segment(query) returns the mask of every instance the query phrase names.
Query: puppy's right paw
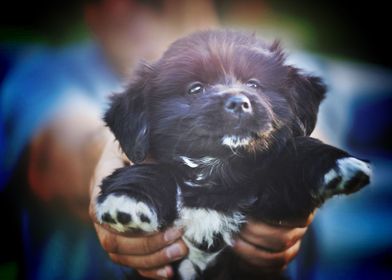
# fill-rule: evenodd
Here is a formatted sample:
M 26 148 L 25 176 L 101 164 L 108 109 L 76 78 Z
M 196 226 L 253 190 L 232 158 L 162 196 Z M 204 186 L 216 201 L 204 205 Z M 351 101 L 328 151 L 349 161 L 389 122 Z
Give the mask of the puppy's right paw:
M 100 202 L 97 200 L 96 207 L 97 218 L 100 223 L 105 223 L 115 230 L 120 232 L 133 231 L 153 232 L 158 231 L 159 225 L 157 215 L 155 210 L 144 202 L 138 201 L 123 194 L 110 194 Z

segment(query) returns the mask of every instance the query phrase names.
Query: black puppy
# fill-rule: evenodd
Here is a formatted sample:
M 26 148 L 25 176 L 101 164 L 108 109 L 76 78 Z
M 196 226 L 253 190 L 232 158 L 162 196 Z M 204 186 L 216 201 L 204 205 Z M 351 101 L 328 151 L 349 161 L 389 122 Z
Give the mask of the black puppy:
M 142 65 L 126 93 L 113 96 L 112 103 L 105 116 L 105 121 L 116 137 L 125 153 L 135 165 L 122 167 L 103 180 L 96 206 L 98 220 L 119 231 L 139 230 L 147 232 L 157 231 L 174 223 L 185 228 L 184 240 L 190 248 L 189 256 L 179 264 L 178 271 L 181 279 L 194 279 L 203 276 L 203 271 L 212 264 L 221 250 L 231 244 L 233 236 L 238 232 L 248 216 L 278 224 L 303 219 L 328 198 L 336 194 L 347 194 L 358 190 L 369 182 L 370 170 L 368 164 L 351 156 L 346 152 L 309 137 L 315 126 L 319 104 L 325 96 L 326 89 L 320 78 L 302 73 L 300 69 L 285 64 L 285 55 L 278 43 L 268 44 L 252 35 L 227 30 L 200 32 L 181 39 L 172 44 L 160 60 L 152 65 Z M 159 164 L 141 164 L 149 153 L 155 158 Z

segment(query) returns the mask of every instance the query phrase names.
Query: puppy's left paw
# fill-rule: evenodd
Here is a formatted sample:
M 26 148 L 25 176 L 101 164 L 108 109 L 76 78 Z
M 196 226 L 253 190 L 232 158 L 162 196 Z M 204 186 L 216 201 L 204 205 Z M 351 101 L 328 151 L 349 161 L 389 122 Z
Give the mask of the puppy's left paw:
M 337 160 L 335 166 L 324 175 L 324 194 L 328 197 L 333 195 L 342 193 L 347 194 L 355 192 L 359 190 L 370 182 L 371 170 L 369 164 L 353 157 L 346 157 Z

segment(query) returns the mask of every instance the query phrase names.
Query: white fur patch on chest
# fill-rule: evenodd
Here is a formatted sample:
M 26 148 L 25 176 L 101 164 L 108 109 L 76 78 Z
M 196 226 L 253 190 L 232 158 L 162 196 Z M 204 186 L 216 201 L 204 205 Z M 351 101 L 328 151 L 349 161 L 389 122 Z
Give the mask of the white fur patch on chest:
M 226 244 L 231 245 L 232 243 L 232 237 L 234 233 L 238 232 L 242 223 L 244 223 L 244 215 L 239 212 L 235 212 L 229 215 L 227 215 L 211 209 L 195 208 L 189 208 L 185 207 L 180 210 L 180 219 L 175 223 L 185 228 L 185 232 L 184 236 L 188 239 L 200 244 L 205 243 L 212 247 L 214 240 L 214 236 L 221 235 Z
M 216 236 L 221 236 L 227 245 L 232 245 L 233 241 L 233 235 L 238 232 L 239 232 L 241 224 L 245 222 L 244 216 L 241 212 L 236 212 L 229 214 L 225 214 L 211 209 L 182 207 L 179 212 L 179 218 L 176 222 L 176 225 L 184 228 L 185 232 L 183 238 L 189 249 L 188 257 L 182 261 L 179 268 L 179 272 L 182 279 L 195 279 L 197 273 L 195 269 L 195 265 L 203 272 L 215 259 L 219 252 L 212 253 L 206 252 L 196 248 L 194 244 L 205 244 L 209 247 L 213 245 Z

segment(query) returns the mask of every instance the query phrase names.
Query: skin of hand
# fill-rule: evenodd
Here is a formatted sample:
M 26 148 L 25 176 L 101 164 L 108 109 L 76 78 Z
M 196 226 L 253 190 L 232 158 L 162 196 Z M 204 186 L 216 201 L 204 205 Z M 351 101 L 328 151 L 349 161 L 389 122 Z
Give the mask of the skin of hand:
M 172 278 L 173 270 L 169 263 L 182 258 L 188 254 L 188 250 L 185 244 L 181 239 L 183 233 L 181 229 L 171 228 L 167 229 L 163 232 L 147 235 L 134 235 L 115 232 L 96 221 L 94 203 L 99 191 L 99 185 L 103 178 L 109 175 L 116 169 L 130 162 L 122 152 L 118 144 L 111 134 L 111 138 L 108 142 L 97 165 L 95 174 L 90 185 L 90 216 L 93 221 L 101 244 L 112 260 L 117 263 L 136 269 L 141 275 L 148 278 L 159 279 Z M 250 219 L 241 231 L 235 242 L 233 249 L 244 261 L 245 265 L 250 269 L 265 272 L 273 272 L 283 270 L 299 251 L 301 240 L 305 233 L 308 225 L 312 222 L 314 216 L 313 212 L 306 220 L 297 224 L 280 226 Z M 149 159 L 145 162 L 154 162 Z
M 287 266 L 295 257 L 298 253 L 302 239 L 306 232 L 308 227 L 313 220 L 315 211 L 305 219 L 295 224 L 281 225 L 273 225 L 263 222 L 249 219 L 247 223 L 243 228 L 235 241 L 233 249 L 245 262 L 248 269 L 255 271 L 259 270 L 265 273 L 283 271 Z
M 91 197 L 89 210 L 90 216 L 93 221 L 100 243 L 111 259 L 116 263 L 136 269 L 138 273 L 145 277 L 155 279 L 164 279 L 171 278 L 174 274 L 170 263 L 185 257 L 188 253 L 188 249 L 181 237 L 183 233 L 181 229 L 175 228 L 169 228 L 164 231 L 146 235 L 140 234 L 119 233 L 112 230 L 108 227 L 99 223 L 96 218 L 95 211 L 95 202 L 100 190 L 99 185 L 104 177 L 108 176 L 116 169 L 122 167 L 130 162 L 122 152 L 117 143 L 112 136 L 108 142 L 97 165 L 95 173 L 90 185 L 90 197 Z

